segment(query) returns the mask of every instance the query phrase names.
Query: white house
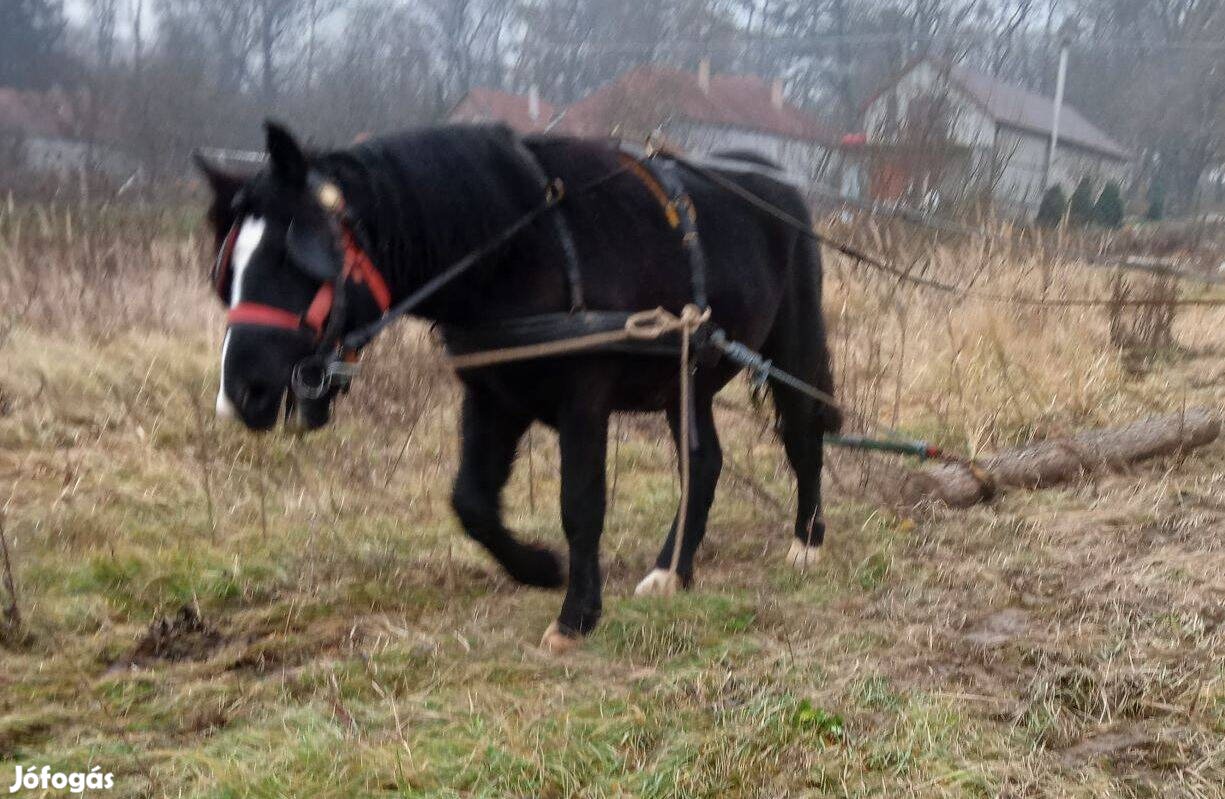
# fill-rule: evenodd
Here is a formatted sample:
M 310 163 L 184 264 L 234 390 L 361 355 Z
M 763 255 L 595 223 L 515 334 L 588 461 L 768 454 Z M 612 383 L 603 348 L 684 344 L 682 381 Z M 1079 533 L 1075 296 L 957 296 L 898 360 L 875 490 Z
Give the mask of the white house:
M 1054 118 L 1053 99 L 965 67 L 927 58 L 915 62 L 870 101 L 864 111 L 864 128 L 869 149 L 917 142 L 927 135 L 930 142 L 938 139 L 954 162 L 942 177 L 940 190 L 950 190 L 949 180 L 989 187 L 996 203 L 1027 214 L 1040 204 Z M 1051 167 L 1051 182 L 1062 184 L 1068 193 L 1086 176 L 1099 188 L 1107 180 L 1125 184 L 1130 176 L 1131 156 L 1124 147 L 1065 102 L 1060 115 L 1057 152 Z M 897 179 L 897 163 L 890 164 L 893 180 L 877 181 L 878 192 L 897 193 L 904 190 Z
M 1201 178 L 1199 185 L 1199 200 L 1202 207 L 1210 209 L 1225 209 L 1225 163 L 1206 170 Z
M 837 151 L 837 134 L 830 128 L 785 100 L 782 81 L 777 79 L 769 83 L 757 77 L 711 74 L 709 61 L 703 59 L 696 73 L 655 65 L 642 66 L 626 73 L 567 108 L 558 127 L 571 133 L 594 136 L 618 135 L 630 139 L 641 139 L 654 131 L 660 131 L 669 143 L 684 150 L 704 153 L 720 150 L 749 150 L 770 158 L 801 179 L 816 182 L 826 179 Z
M 448 119 L 455 121 L 502 119 L 523 132 L 545 128 L 574 135 L 596 137 L 617 136 L 628 140 L 645 141 L 647 136 L 659 132 L 671 147 L 701 153 L 731 149 L 752 151 L 774 160 L 802 181 L 827 181 L 838 155 L 838 138 L 834 131 L 785 100 L 781 80 L 769 83 L 752 76 L 712 75 L 708 61 L 703 61 L 696 73 L 655 65 L 636 67 L 567 107 L 555 108 L 532 96 L 523 97 L 485 90 L 473 90 L 454 109 Z M 547 125 L 540 125 L 541 117 L 526 112 L 548 108 L 552 113 Z
M 0 165 L 30 172 L 66 176 L 84 171 L 105 174 L 117 179 L 127 179 L 139 168 L 130 156 L 97 134 L 97 129 L 104 126 L 103 122 L 87 123 L 84 118 L 103 116 L 89 113 L 89 97 L 70 95 L 61 91 L 35 92 L 0 87 Z

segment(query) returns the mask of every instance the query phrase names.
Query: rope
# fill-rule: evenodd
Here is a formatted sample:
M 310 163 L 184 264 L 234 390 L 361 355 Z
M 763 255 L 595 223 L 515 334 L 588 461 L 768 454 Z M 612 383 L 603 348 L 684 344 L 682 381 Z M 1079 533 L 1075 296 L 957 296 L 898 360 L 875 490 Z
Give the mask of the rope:
M 492 349 L 465 355 L 448 357 L 447 362 L 458 371 L 542 358 L 563 355 L 629 341 L 651 341 L 680 330 L 683 343 L 687 343 L 689 335 L 709 319 L 710 310 L 698 311 L 695 305 L 686 305 L 679 317 L 662 308 L 635 313 L 629 316 L 623 329 L 584 335 L 566 339 L 512 347 Z
M 677 568 L 688 515 L 690 487 L 690 447 L 692 375 L 690 371 L 690 345 L 692 333 L 710 318 L 710 307 L 701 312 L 694 304 L 687 304 L 683 310 L 679 322 L 682 338 L 680 365 L 680 446 L 681 494 L 672 553 L 669 568 L 669 584 L 678 579 Z
M 944 293 L 993 303 L 1043 307 L 1174 306 L 1199 306 L 1218 307 L 1225 306 L 1225 298 L 1199 298 L 1166 300 L 1145 298 L 1128 299 L 1088 298 L 1043 299 L 1023 296 L 974 291 L 937 280 L 910 274 L 848 243 L 837 241 L 815 229 L 813 225 L 797 218 L 722 175 L 678 156 L 670 155 L 679 164 L 803 235 L 874 269 L 891 275 L 903 281 Z

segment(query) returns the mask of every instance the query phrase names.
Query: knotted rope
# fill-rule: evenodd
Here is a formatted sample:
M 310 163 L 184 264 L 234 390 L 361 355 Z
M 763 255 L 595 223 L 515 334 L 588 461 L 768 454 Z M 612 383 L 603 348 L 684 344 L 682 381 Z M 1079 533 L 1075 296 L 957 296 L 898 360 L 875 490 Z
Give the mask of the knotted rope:
M 693 304 L 685 306 L 679 317 L 662 308 L 639 312 L 629 316 L 622 329 L 584 335 L 566 339 L 512 347 L 494 349 L 463 355 L 448 357 L 448 363 L 458 371 L 574 353 L 629 341 L 652 341 L 679 330 L 682 334 L 682 343 L 688 344 L 692 332 L 709 320 L 710 310 L 700 310 Z M 687 347 L 682 347 L 682 363 L 688 363 Z
M 710 318 L 710 309 L 699 310 L 695 304 L 686 304 L 679 319 L 673 317 L 681 332 L 682 340 L 680 359 L 680 378 L 679 461 L 681 476 L 681 495 L 671 558 L 668 572 L 670 585 L 677 580 L 677 569 L 689 506 L 690 480 L 690 448 L 692 375 L 690 363 L 690 346 L 692 333 Z

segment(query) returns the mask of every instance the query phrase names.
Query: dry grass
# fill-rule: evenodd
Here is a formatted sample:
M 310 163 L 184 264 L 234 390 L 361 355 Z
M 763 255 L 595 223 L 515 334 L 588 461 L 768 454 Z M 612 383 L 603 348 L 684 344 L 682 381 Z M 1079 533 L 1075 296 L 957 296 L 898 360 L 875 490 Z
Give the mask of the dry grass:
M 0 428 L 1 497 L 24 633 L 0 649 L 0 761 L 117 773 L 115 796 L 1084 796 L 1225 796 L 1225 448 L 1060 490 L 1007 496 L 990 507 L 899 518 L 872 502 L 873 475 L 901 464 L 839 452 L 830 456 L 827 559 L 805 576 L 783 566 L 792 482 L 765 419 L 719 410 L 728 460 L 693 592 L 666 604 L 629 598 L 656 551 L 678 497 L 670 448 L 659 420 L 626 417 L 616 424 L 615 487 L 604 545 L 606 620 L 581 653 L 559 662 L 534 648 L 560 597 L 511 586 L 459 532 L 446 503 L 455 460 L 456 388 L 423 332 L 408 326 L 377 346 L 334 428 L 304 441 L 215 428 L 207 410 L 214 387 L 221 318 L 199 276 L 207 257 L 186 213 L 86 215 L 12 208 L 0 214 Z M 1220 311 L 1183 310 L 1173 324 L 1174 345 L 1137 365 L 1111 343 L 1111 319 L 1104 310 L 1024 311 L 914 293 L 837 258 L 829 264 L 828 305 L 840 383 L 857 424 L 885 424 L 969 453 L 1198 401 L 1221 406 Z M 1036 295 L 1108 294 L 1108 274 L 1062 264 L 1014 242 L 918 243 L 898 231 L 856 225 L 856 236 L 898 256 L 923 251 L 922 267 L 944 279 Z M 537 428 L 507 490 L 509 522 L 526 536 L 559 542 L 555 439 Z M 208 632 L 170 661 L 132 664 L 151 622 L 194 607 Z M 740 385 L 729 401 L 749 407 Z

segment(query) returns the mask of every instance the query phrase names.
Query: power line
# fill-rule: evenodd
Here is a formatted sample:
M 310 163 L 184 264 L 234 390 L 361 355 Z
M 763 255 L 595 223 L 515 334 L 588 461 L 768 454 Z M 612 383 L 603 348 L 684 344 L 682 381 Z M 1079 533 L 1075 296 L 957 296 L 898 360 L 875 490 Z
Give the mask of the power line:
M 728 37 L 713 37 L 708 39 L 626 40 L 615 37 L 541 38 L 531 40 L 534 47 L 570 48 L 587 52 L 639 55 L 645 50 L 674 51 L 678 50 L 713 51 L 735 48 L 740 50 L 770 45 L 795 49 L 843 44 L 871 44 L 954 45 L 997 40 L 996 36 L 987 30 L 939 36 L 897 32 L 884 33 L 807 36 L 765 36 L 732 32 Z M 1225 52 L 1225 42 L 1139 42 L 1133 39 L 1095 38 L 1091 41 L 1069 43 L 1072 51 L 1093 53 L 1110 52 L 1138 53 L 1153 52 Z M 1022 36 L 1022 40 L 1035 48 L 1043 45 L 1058 46 L 1063 42 L 1050 37 L 1031 39 Z

